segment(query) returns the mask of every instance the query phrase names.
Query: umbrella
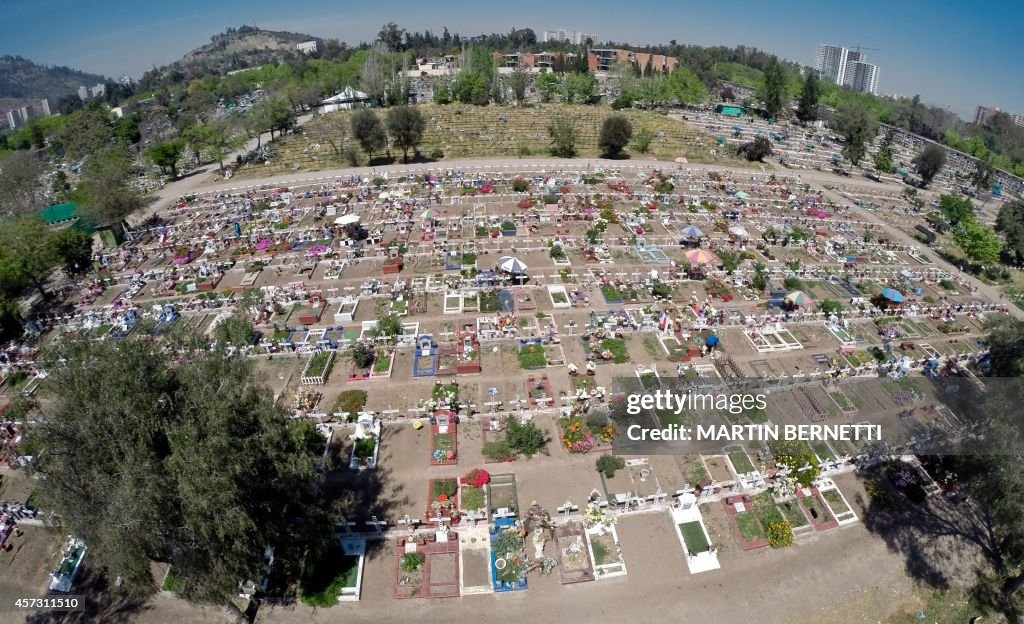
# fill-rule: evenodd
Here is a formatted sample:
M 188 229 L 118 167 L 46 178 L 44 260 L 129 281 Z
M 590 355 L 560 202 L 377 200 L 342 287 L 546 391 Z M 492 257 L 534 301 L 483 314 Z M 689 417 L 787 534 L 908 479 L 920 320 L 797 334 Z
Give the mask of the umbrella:
M 335 220 L 335 225 L 346 225 L 358 223 L 360 219 L 359 215 L 352 214 L 348 214 L 340 217 Z
M 733 126 L 732 129 L 735 132 L 742 132 L 742 128 L 738 126 Z
M 717 139 L 716 139 L 719 144 L 724 144 L 726 140 L 726 137 L 722 136 L 718 136 Z
M 428 208 L 419 214 L 419 218 L 425 220 L 437 220 L 440 216 L 440 211 L 432 208 Z
M 711 335 L 706 338 L 705 343 L 708 347 L 713 347 L 717 345 L 719 341 L 719 337 L 716 335 Z
M 806 306 L 810 302 L 810 298 L 802 291 L 793 291 L 785 296 L 785 301 L 799 306 Z
M 702 249 L 693 249 L 686 252 L 685 256 L 688 261 L 694 264 L 712 264 L 718 259 L 709 251 Z
M 698 238 L 704 235 L 703 232 L 693 225 L 689 225 L 684 228 L 682 228 L 681 233 L 686 236 L 693 238 Z
M 749 234 L 745 227 L 739 226 L 734 226 L 729 228 L 729 232 L 734 235 L 740 237 L 749 237 Z
M 904 297 L 903 294 L 896 290 L 891 288 L 881 290 L 881 295 L 886 299 L 895 303 L 899 303 L 904 301 Z
M 749 196 L 746 192 L 740 191 L 735 194 L 735 197 L 741 199 L 745 199 L 749 198 Z
M 509 256 L 504 256 L 499 259 L 498 264 L 498 269 L 515 274 L 520 274 L 525 272 L 528 267 L 526 264 L 517 258 Z

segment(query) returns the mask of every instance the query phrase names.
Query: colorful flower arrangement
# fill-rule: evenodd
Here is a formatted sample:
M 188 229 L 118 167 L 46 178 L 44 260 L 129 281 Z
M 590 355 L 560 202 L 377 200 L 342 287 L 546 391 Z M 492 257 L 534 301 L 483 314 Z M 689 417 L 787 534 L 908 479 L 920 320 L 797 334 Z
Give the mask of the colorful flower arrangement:
M 490 476 L 487 471 L 479 468 L 474 468 L 461 478 L 462 484 L 473 487 L 482 487 L 490 482 Z
M 593 449 L 596 445 L 596 441 L 581 418 L 577 415 L 569 418 L 563 423 L 561 440 L 566 449 L 570 452 L 580 454 L 586 453 Z
M 769 523 L 766 530 L 769 545 L 773 548 L 782 548 L 792 545 L 794 540 L 791 523 L 788 519 L 783 518 L 774 522 Z

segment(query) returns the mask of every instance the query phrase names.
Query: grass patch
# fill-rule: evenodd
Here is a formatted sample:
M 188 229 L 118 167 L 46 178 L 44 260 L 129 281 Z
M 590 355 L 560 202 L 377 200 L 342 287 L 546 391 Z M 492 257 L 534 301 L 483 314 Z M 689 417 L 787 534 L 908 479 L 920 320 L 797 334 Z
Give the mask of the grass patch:
M 390 369 L 391 361 L 390 353 L 380 353 L 375 357 L 372 369 L 373 373 L 386 373 Z
M 755 468 L 745 451 L 741 450 L 729 452 L 728 455 L 734 467 L 739 474 L 746 474 L 754 472 Z
M 468 486 L 464 485 L 461 490 L 460 497 L 460 508 L 467 511 L 473 511 L 485 508 L 485 497 L 483 489 L 479 487 Z
M 614 285 L 607 284 L 600 287 L 603 296 L 608 303 L 617 303 L 622 301 L 622 295 Z
M 796 528 L 808 525 L 807 519 L 796 500 L 790 500 L 779 504 L 778 508 L 783 515 L 789 520 L 792 527 Z
M 532 344 L 525 346 L 518 351 L 518 359 L 521 369 L 541 368 L 547 365 L 544 346 L 537 344 Z
M 172 567 L 168 572 L 163 582 L 162 589 L 169 592 L 176 593 L 180 592 L 183 588 L 184 582 L 182 578 L 177 573 Z
M 365 406 L 368 396 L 366 390 L 346 390 L 341 393 L 335 402 L 332 412 L 348 412 L 350 420 L 355 420 L 356 416 Z
M 840 494 L 837 490 L 828 490 L 822 493 L 822 497 L 824 498 L 834 515 L 839 515 L 850 511 L 849 506 L 845 503 Z
M 629 361 L 628 353 L 625 340 L 621 339 L 606 339 L 601 343 L 603 349 L 611 352 L 613 356 L 613 360 L 617 365 Z
M 816 455 L 823 461 L 834 461 L 836 458 L 835 454 L 831 451 L 830 447 L 823 441 L 811 441 L 809 444 Z
M 709 543 L 699 522 L 694 521 L 680 524 L 679 528 L 683 537 L 688 552 L 696 554 L 708 551 L 710 547 Z
M 801 503 L 810 516 L 813 520 L 815 524 L 822 524 L 831 521 L 831 515 L 822 506 L 817 498 L 813 496 L 807 496 L 801 499 Z
M 748 542 L 765 538 L 764 531 L 756 514 L 752 510 L 735 514 L 735 520 L 743 540 Z
M 442 451 L 442 452 L 452 450 L 453 444 L 452 435 L 448 433 L 434 435 L 434 449 Z

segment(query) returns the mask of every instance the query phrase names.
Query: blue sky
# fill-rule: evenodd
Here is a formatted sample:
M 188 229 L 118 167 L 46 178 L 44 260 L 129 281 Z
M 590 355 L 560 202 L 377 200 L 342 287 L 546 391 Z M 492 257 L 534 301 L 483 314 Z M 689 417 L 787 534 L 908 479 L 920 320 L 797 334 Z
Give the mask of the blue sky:
M 786 0 L 782 2 L 665 0 L 562 2 L 522 0 L 510 4 L 462 0 L 431 2 L 400 0 L 373 3 L 344 0 L 178 0 L 174 2 L 92 0 L 5 0 L 3 35 L 0 39 L 0 54 L 17 54 L 42 63 L 66 65 L 111 76 L 126 74 L 137 76 L 154 65 L 169 63 L 228 27 L 254 23 L 261 28 L 294 31 L 356 43 L 373 38 L 383 23 L 393 20 L 406 29 L 442 31 L 443 26 L 465 35 L 530 27 L 539 34 L 546 29 L 564 28 L 597 33 L 600 38 L 641 44 L 670 41 L 707 45 L 749 45 L 810 65 L 818 42 L 880 49 L 866 51 L 869 61 L 880 65 L 880 92 L 906 95 L 921 94 L 924 101 L 947 107 L 967 118 L 978 103 L 1024 114 L 1024 83 L 1014 43 L 1024 19 L 1024 2 L 993 0 L 985 4 L 929 0 L 835 2 L 802 0 Z

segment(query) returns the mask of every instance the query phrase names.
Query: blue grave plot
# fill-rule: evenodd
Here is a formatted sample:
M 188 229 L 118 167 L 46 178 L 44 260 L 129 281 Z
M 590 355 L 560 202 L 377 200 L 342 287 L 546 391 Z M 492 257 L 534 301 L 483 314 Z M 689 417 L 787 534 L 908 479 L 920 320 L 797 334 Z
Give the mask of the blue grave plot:
M 451 252 L 445 255 L 445 270 L 453 271 L 456 270 L 461 270 L 462 267 L 461 254 L 455 252 Z
M 498 518 L 489 532 L 491 548 L 491 564 L 492 586 L 495 592 L 504 592 L 521 591 L 527 589 L 526 569 L 528 564 L 526 553 L 525 539 L 519 535 L 515 520 L 511 518 Z
M 173 305 L 169 304 L 161 306 L 159 304 L 154 306 L 154 314 L 157 315 L 157 323 L 150 335 L 157 336 L 162 335 L 168 331 L 173 324 L 179 320 L 180 316 L 175 309 Z
M 511 291 L 504 289 L 499 291 L 498 295 L 500 312 L 505 313 L 513 313 L 515 310 L 515 301 L 514 296 Z
M 432 339 L 431 335 L 422 335 L 417 338 L 413 362 L 413 377 L 424 377 L 436 375 L 438 362 L 438 345 Z

